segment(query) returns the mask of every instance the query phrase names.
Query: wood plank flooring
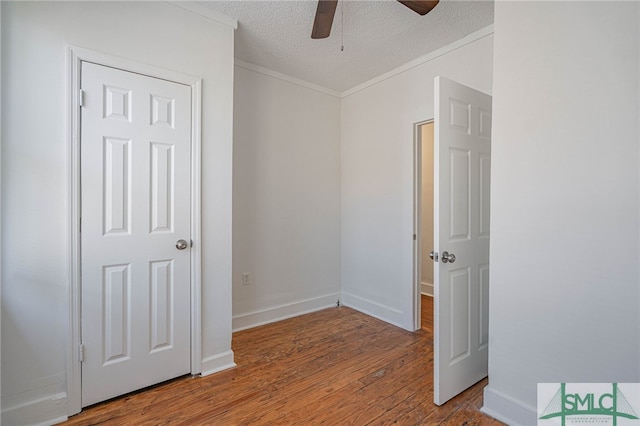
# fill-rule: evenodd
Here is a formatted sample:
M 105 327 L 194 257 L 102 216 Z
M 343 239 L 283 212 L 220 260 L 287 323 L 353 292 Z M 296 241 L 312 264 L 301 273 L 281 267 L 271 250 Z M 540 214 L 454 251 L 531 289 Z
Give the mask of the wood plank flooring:
M 433 405 L 432 380 L 432 299 L 423 297 L 423 328 L 415 333 L 408 332 L 345 307 L 333 308 L 233 334 L 232 345 L 238 367 L 206 377 L 182 377 L 150 388 L 90 407 L 63 424 L 68 425 L 281 425 L 480 425 L 495 426 L 501 423 L 479 412 L 482 402 L 482 390 L 486 384 L 484 380 L 441 407 Z
M 431 337 L 433 336 L 434 312 L 433 303 L 433 297 L 421 295 L 421 328 L 427 332 L 428 332 Z

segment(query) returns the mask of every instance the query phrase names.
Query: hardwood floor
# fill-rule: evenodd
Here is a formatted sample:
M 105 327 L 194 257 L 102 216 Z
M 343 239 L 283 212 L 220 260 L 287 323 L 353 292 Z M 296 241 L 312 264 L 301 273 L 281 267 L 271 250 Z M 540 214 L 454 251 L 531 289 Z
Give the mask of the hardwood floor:
M 500 425 L 503 424 L 479 412 L 482 402 L 482 390 L 486 384 L 484 380 L 441 407 L 432 403 L 432 334 L 430 322 L 432 307 L 428 300 L 423 300 L 423 328 L 415 333 L 408 332 L 345 307 L 332 308 L 234 334 L 232 345 L 238 367 L 206 377 L 183 377 L 88 408 L 63 424 L 72 425 L 114 424 L 121 425 L 387 425 Z
M 433 319 L 434 315 L 433 306 L 433 297 L 421 295 L 421 328 L 426 331 L 432 336 L 433 334 Z

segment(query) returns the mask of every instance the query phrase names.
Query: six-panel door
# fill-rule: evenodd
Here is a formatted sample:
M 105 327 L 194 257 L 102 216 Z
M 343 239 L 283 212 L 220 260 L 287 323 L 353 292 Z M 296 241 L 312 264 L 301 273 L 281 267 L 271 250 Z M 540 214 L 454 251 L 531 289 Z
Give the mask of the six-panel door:
M 190 174 L 191 88 L 184 85 L 90 63 L 83 62 L 81 80 L 84 99 L 81 115 L 81 203 L 82 285 L 81 289 L 82 339 L 84 358 L 82 365 L 82 405 L 85 406 L 190 372 L 190 249 L 176 249 L 178 239 L 190 240 Z
M 441 256 L 434 268 L 434 402 L 440 405 L 486 376 L 488 369 L 489 231 L 490 161 L 491 139 L 491 109 L 492 101 L 490 96 L 441 77 L 435 77 L 435 123 L 434 146 L 435 151 L 434 178 L 435 183 L 434 206 L 434 246 Z M 455 262 L 444 262 L 444 252 L 455 255 Z

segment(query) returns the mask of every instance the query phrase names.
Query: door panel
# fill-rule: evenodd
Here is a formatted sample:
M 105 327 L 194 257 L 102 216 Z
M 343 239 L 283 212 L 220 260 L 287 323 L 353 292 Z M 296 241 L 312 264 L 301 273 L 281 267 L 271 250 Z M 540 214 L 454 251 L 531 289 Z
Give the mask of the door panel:
M 151 145 L 151 224 L 150 233 L 169 232 L 173 231 L 173 189 L 172 180 L 175 175 L 173 168 L 174 158 L 174 146 L 169 144 L 163 144 L 152 142 Z
M 480 163 L 479 180 L 480 191 L 479 196 L 479 237 L 481 239 L 489 239 L 490 221 L 490 174 L 491 162 L 489 154 L 481 154 L 479 159 Z
M 130 139 L 125 139 L 110 137 L 104 137 L 104 210 L 103 214 L 105 227 L 104 234 L 120 234 L 118 233 L 130 234 L 130 223 L 131 215 L 130 208 L 131 202 L 130 198 L 131 194 L 131 167 L 130 163 L 132 143 Z
M 489 280 L 489 230 L 491 97 L 441 77 L 435 79 L 434 208 L 434 248 L 440 255 L 434 269 L 434 402 L 440 405 L 486 376 L 488 367 L 488 302 Z M 443 262 L 445 252 L 455 255 L 455 262 Z
M 81 114 L 81 153 L 82 333 L 84 356 L 82 364 L 82 405 L 85 406 L 187 373 L 190 369 L 190 249 L 178 250 L 175 243 L 179 239 L 190 240 L 190 175 L 191 89 L 187 86 L 99 65 L 83 62 L 81 82 L 84 98 Z
M 104 363 L 111 364 L 125 360 L 130 358 L 130 343 L 131 327 L 129 315 L 130 297 L 130 264 L 118 265 L 103 266 L 104 292 L 104 329 L 103 333 Z
M 173 337 L 172 328 L 173 323 L 172 312 L 174 290 L 173 269 L 173 260 L 163 260 L 150 262 L 151 268 L 151 281 L 150 279 L 151 303 L 150 318 L 151 342 L 150 349 L 151 353 L 172 348 Z
M 469 301 L 470 285 L 469 268 L 464 268 L 449 272 L 450 305 L 450 337 L 449 364 L 453 364 L 462 360 L 469 356 L 470 350 L 470 334 Z
M 459 240 L 464 241 L 470 239 L 469 230 L 470 232 L 470 205 L 469 201 L 470 193 L 470 184 L 469 180 L 470 174 L 470 151 L 456 148 L 449 149 L 449 162 L 450 176 L 449 180 L 450 184 L 448 190 L 449 192 L 448 197 L 450 201 L 449 211 L 450 215 L 449 224 L 449 241 L 454 241 Z
M 479 329 L 479 333 L 478 350 L 483 350 L 487 347 L 488 343 L 489 315 L 489 264 L 480 264 L 479 267 L 479 317 L 480 319 L 478 323 Z

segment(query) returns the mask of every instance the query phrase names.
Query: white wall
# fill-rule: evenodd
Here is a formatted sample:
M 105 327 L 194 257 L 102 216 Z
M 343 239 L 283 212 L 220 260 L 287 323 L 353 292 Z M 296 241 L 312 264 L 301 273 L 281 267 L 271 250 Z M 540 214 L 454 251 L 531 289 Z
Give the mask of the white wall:
M 66 355 L 68 350 L 70 235 L 68 215 L 69 171 L 65 102 L 67 87 L 66 46 L 70 44 L 203 78 L 202 181 L 202 228 L 203 282 L 202 303 L 204 372 L 231 363 L 231 252 L 233 52 L 233 29 L 167 3 L 137 2 L 9 2 L 2 1 L 2 206 L 2 424 L 6 426 L 50 421 L 67 415 Z
M 2 225 L 1 227 L 2 219 L 2 190 L 1 192 L 2 184 L 2 107 L 2 67 L 2 57 L 1 53 L 2 47 L 2 32 L 0 29 L 0 367 L 2 364 L 2 341 L 1 337 L 2 333 L 2 259 Z M 0 422 L 1 424 L 2 401 L 1 397 L 2 393 L 1 366 L 0 369 Z M 0 24 L 2 21 L 2 8 L 0 4 Z
M 233 329 L 240 329 L 329 306 L 335 306 L 340 290 L 340 98 L 305 87 L 274 73 L 257 72 L 256 67 L 235 66 L 234 134 L 233 309 Z M 250 274 L 250 284 L 244 287 L 241 276 L 245 272 Z
M 536 424 L 536 383 L 542 382 L 640 382 L 639 159 L 639 83 L 640 15 L 638 2 L 496 2 L 492 161 L 490 334 L 489 385 L 485 391 L 484 410 L 512 424 Z
M 345 97 L 342 104 L 341 158 L 342 198 L 342 283 L 344 303 L 407 329 L 413 329 L 413 191 L 413 124 L 433 118 L 434 76 L 441 75 L 487 93 L 492 91 L 493 38 L 490 34 L 459 48 Z

